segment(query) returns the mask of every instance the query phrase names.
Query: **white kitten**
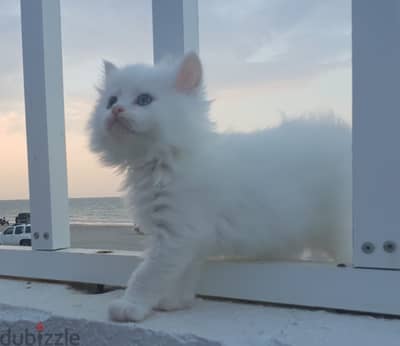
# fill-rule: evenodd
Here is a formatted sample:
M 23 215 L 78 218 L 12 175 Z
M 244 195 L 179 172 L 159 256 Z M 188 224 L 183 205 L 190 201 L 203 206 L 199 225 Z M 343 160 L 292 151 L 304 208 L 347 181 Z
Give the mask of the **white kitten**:
M 106 61 L 104 85 L 89 124 L 92 151 L 97 152 L 106 164 L 118 167 L 126 173 L 126 186 L 135 221 L 147 233 L 152 234 L 152 242 L 145 259 L 132 275 L 123 298 L 112 303 L 108 312 L 113 320 L 142 320 L 155 308 L 168 310 L 184 308 L 192 304 L 201 265 L 208 255 L 243 256 L 257 258 L 298 258 L 305 249 L 310 248 L 326 252 L 338 261 L 349 262 L 351 249 L 351 130 L 333 118 L 320 118 L 285 121 L 278 127 L 249 134 L 217 134 L 208 117 L 208 105 L 203 88 L 201 62 L 192 52 L 177 64 L 151 66 L 135 65 L 119 68 Z

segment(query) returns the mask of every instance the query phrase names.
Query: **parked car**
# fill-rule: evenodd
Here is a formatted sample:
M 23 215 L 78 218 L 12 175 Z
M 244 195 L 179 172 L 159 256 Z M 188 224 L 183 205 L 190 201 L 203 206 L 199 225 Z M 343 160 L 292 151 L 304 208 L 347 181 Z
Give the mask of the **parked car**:
M 31 224 L 16 224 L 6 228 L 3 232 L 0 233 L 0 244 L 5 245 L 12 245 L 31 246 Z

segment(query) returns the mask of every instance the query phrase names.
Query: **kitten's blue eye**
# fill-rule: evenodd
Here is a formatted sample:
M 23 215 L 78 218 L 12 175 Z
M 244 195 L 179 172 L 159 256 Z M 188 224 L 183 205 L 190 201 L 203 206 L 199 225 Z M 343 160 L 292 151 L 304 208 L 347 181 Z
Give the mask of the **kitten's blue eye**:
M 150 104 L 154 100 L 152 96 L 150 94 L 146 93 L 141 93 L 143 94 L 138 95 L 135 101 L 135 105 L 136 104 L 140 106 L 145 106 Z
M 118 100 L 119 99 L 115 96 L 111 96 L 108 101 L 107 105 L 107 109 L 110 109 Z

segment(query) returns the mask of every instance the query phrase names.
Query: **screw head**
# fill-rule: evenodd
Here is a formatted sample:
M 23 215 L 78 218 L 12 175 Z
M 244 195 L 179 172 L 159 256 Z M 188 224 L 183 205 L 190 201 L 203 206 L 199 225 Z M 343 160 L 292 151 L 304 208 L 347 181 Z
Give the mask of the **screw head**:
M 384 251 L 388 253 L 392 253 L 395 252 L 396 248 L 396 243 L 392 241 L 385 241 L 383 245 L 383 247 Z
M 374 252 L 375 248 L 374 244 L 370 242 L 364 242 L 361 247 L 362 251 L 366 254 L 370 254 Z
M 33 233 L 34 239 L 38 239 L 39 237 L 39 233 L 37 232 L 35 232 Z
M 44 239 L 47 239 L 45 240 L 49 239 L 49 233 L 47 232 L 46 231 L 43 235 Z

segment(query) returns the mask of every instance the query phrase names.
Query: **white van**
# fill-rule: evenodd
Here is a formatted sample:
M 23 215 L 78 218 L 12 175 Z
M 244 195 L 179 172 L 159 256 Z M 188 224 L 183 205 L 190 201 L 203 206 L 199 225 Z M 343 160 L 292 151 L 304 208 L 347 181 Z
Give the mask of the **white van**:
M 8 227 L 2 232 L 0 234 L 0 244 L 5 245 L 12 245 L 31 246 L 31 224 L 17 224 Z

